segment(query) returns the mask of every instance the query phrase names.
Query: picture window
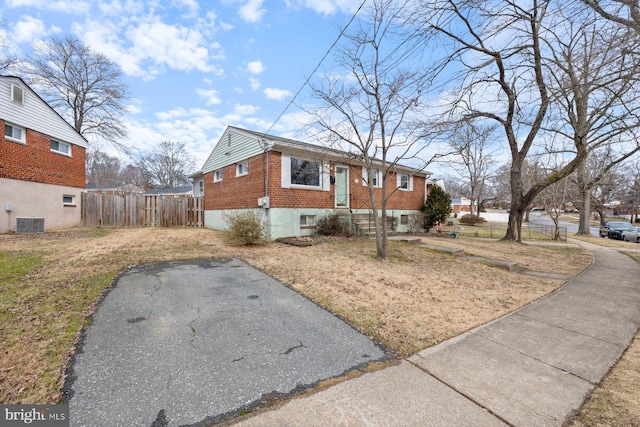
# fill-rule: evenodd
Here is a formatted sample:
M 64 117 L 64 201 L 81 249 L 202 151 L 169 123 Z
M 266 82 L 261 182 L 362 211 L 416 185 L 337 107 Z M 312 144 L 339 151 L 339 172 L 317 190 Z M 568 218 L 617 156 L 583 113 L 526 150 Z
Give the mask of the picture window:
M 293 157 L 290 158 L 291 164 L 291 184 L 305 186 L 320 187 L 320 163 L 310 160 Z

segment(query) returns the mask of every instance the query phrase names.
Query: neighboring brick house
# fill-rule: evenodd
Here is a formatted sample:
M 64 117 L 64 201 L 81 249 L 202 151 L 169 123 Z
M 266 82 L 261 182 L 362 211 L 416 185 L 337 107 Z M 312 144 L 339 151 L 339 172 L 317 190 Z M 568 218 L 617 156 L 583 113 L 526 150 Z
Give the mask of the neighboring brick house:
M 262 214 L 269 238 L 308 235 L 314 232 L 317 219 L 334 211 L 350 214 L 369 213 L 371 204 L 367 185 L 367 177 L 357 159 L 347 153 L 320 146 L 233 127 L 228 127 L 200 171 L 192 175 L 195 196 L 204 197 L 204 223 L 207 228 L 226 229 L 225 217 L 228 213 L 246 209 L 259 210 Z M 398 165 L 388 180 L 388 189 L 400 188 L 390 197 L 388 204 L 388 215 L 397 218 L 398 232 L 407 230 L 409 216 L 418 212 L 426 199 L 429 173 Z M 377 187 L 381 187 L 379 168 L 373 178 Z
M 26 84 L 21 78 L 10 76 L 0 76 L 0 125 L 4 130 L 0 145 L 0 233 L 20 230 L 19 224 L 33 223 L 35 217 L 45 229 L 61 228 L 79 225 L 81 221 L 81 193 L 85 185 L 85 155 L 87 141 Z
M 452 210 L 451 211 L 452 214 L 458 214 L 463 215 L 471 212 L 471 199 L 464 197 L 460 197 L 458 198 L 452 198 L 451 201 Z M 478 205 L 476 200 L 473 205 L 474 209 L 474 213 L 477 214 L 478 212 Z

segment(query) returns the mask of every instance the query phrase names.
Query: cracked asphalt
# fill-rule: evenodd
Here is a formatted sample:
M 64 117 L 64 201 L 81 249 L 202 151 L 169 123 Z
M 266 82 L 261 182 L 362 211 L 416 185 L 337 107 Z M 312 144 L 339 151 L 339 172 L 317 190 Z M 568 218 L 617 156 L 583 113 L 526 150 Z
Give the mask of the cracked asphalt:
M 274 393 L 286 395 L 313 385 L 322 380 L 339 376 L 354 368 L 385 359 L 387 354 L 377 344 L 338 318 L 269 276 L 236 259 L 227 261 L 201 260 L 197 261 L 162 263 L 132 268 L 118 277 L 113 288 L 102 301 L 78 345 L 68 370 L 65 397 L 70 406 L 70 426 L 162 426 L 204 425 L 258 405 L 261 399 Z

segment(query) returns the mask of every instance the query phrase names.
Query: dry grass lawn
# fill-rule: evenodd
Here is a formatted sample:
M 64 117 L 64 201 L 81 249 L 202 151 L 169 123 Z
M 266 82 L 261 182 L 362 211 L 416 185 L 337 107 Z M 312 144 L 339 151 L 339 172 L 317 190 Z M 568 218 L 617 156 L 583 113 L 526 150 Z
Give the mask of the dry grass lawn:
M 402 358 L 519 308 L 559 287 L 563 281 L 536 278 L 506 271 L 406 244 L 390 242 L 389 261 L 375 259 L 374 241 L 335 241 L 309 247 L 299 247 L 275 243 L 257 247 L 229 247 L 218 232 L 204 229 L 133 229 L 113 230 L 75 229 L 61 232 L 35 235 L 0 235 L 0 261 L 10 260 L 11 269 L 0 270 L 0 339 L 3 344 L 0 356 L 0 403 L 54 403 L 59 401 L 65 366 L 84 321 L 114 277 L 129 266 L 159 261 L 182 259 L 239 257 L 274 277 L 345 319 Z M 469 252 L 482 256 L 518 260 L 531 269 L 559 273 L 575 274 L 591 264 L 591 255 L 582 249 L 563 245 L 528 246 L 511 243 L 475 241 L 471 239 L 451 239 L 438 244 L 460 244 Z

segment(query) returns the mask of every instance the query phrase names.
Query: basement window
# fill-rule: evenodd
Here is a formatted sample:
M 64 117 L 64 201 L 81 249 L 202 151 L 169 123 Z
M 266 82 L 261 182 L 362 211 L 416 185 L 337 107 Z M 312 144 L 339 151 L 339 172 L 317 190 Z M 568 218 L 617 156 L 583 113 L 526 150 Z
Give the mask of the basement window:
M 300 227 L 303 228 L 311 228 L 316 226 L 316 216 L 314 215 L 300 215 Z
M 73 195 L 63 195 L 63 205 L 66 206 L 75 206 L 75 196 Z

